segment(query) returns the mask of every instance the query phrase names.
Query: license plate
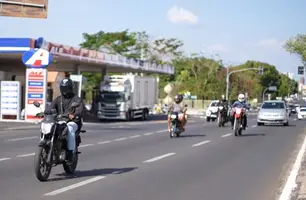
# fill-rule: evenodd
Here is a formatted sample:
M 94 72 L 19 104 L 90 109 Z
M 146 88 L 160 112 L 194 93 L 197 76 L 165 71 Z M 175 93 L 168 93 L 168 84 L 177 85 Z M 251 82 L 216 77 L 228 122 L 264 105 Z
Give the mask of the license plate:
M 211 117 L 218 117 L 215 115 L 211 115 Z

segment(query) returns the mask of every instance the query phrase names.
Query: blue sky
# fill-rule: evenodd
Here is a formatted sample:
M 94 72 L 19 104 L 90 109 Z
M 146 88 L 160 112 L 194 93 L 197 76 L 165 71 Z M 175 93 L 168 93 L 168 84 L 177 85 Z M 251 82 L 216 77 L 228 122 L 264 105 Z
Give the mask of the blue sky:
M 297 73 L 297 66 L 301 64 L 298 58 L 284 51 L 282 47 L 283 42 L 299 33 L 306 33 L 305 21 L 306 17 L 306 1 L 302 0 L 215 0 L 156 0 L 152 1 L 138 0 L 64 0 L 51 0 L 49 4 L 49 15 L 47 20 L 35 19 L 28 19 L 0 17 L 0 37 L 31 37 L 36 38 L 41 36 L 50 41 L 76 46 L 82 41 L 82 32 L 94 33 L 100 30 L 107 31 L 119 31 L 127 28 L 133 31 L 146 31 L 153 37 L 176 37 L 185 43 L 184 49 L 188 52 L 201 52 L 208 56 L 218 53 L 225 63 L 239 64 L 247 60 L 259 60 L 275 65 L 280 71 Z

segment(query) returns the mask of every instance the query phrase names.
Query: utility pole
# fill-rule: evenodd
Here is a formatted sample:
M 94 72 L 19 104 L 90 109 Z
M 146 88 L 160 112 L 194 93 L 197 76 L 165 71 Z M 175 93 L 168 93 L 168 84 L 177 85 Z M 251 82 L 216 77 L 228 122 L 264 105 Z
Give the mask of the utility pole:
M 263 74 L 263 67 L 259 66 L 258 68 L 250 68 L 237 70 L 229 72 L 229 67 L 227 67 L 226 85 L 226 99 L 229 100 L 228 97 L 229 99 L 229 87 L 230 83 L 229 78 L 231 74 L 245 71 L 254 70 L 258 70 L 260 75 Z

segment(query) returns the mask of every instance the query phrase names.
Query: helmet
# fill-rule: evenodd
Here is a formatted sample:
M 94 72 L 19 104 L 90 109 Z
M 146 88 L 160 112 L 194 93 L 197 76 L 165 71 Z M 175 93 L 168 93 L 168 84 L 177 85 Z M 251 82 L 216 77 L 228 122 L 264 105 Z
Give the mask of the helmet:
M 245 100 L 245 95 L 241 93 L 241 94 L 238 95 L 238 101 L 240 102 L 244 102 Z
M 177 94 L 174 98 L 174 102 L 178 104 L 182 102 L 183 98 L 183 95 L 179 94 Z
M 60 90 L 61 96 L 62 94 L 65 98 L 66 97 L 70 95 L 73 94 L 73 81 L 71 79 L 67 78 L 63 79 L 60 83 Z

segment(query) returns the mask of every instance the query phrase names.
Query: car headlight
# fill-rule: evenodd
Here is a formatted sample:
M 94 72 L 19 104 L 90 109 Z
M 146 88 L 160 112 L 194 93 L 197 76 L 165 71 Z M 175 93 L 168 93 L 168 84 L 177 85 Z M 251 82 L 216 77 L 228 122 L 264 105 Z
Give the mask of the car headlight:
M 212 112 L 208 110 L 206 113 L 208 115 L 212 114 L 210 113 Z
M 49 134 L 51 131 L 53 124 L 54 123 L 43 123 L 42 121 L 41 126 L 41 132 L 44 134 Z

